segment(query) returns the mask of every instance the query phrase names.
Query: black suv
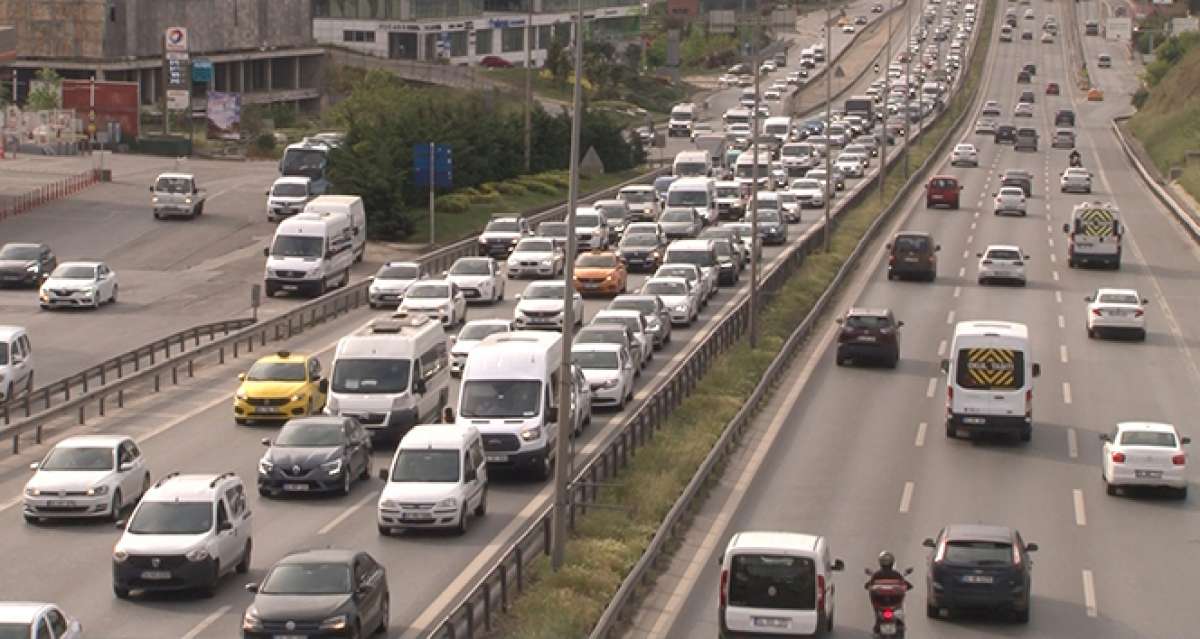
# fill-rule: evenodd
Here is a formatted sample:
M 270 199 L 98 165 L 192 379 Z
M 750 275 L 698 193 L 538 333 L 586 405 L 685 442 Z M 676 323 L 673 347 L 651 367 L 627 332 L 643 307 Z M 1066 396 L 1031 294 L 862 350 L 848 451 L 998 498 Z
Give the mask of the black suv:
M 995 130 L 994 135 L 994 143 L 1015 143 L 1016 139 L 1016 127 L 1012 125 L 998 125 Z
M 1038 549 L 1037 544 L 1024 542 L 1019 532 L 1006 526 L 969 524 L 946 526 L 935 539 L 925 539 L 923 545 L 934 550 L 928 560 L 927 580 L 927 617 L 937 618 L 954 610 L 965 609 L 1008 612 L 1021 624 L 1029 621 L 1031 597 L 1031 561 L 1028 554 Z
M 1032 187 L 1033 179 L 1032 174 L 1025 170 L 1021 169 L 1009 169 L 1004 172 L 1001 179 L 1001 186 L 1011 186 L 1020 187 L 1027 198 L 1032 196 Z
M 1027 71 L 1023 70 L 1018 73 L 1017 78 L 1017 83 L 1031 83 L 1031 74 Z
M 1024 90 L 1021 94 L 1018 101 L 1020 103 L 1024 103 L 1035 104 L 1035 95 L 1033 91 L 1029 90 Z
M 854 307 L 848 310 L 845 316 L 836 320 L 842 326 L 839 334 L 835 361 L 839 366 L 851 361 L 874 359 L 882 362 L 890 368 L 896 368 L 899 358 L 899 329 L 905 323 L 896 320 L 890 309 Z
M 9 243 L 0 248 L 0 286 L 16 285 L 39 286 L 57 266 L 57 258 L 47 245 L 30 243 Z
M 896 234 L 893 240 L 886 245 L 889 252 L 887 275 L 889 280 L 897 278 L 914 278 L 935 281 L 937 268 L 937 253 L 940 249 L 940 245 L 935 244 L 931 236 L 925 232 L 903 231 Z

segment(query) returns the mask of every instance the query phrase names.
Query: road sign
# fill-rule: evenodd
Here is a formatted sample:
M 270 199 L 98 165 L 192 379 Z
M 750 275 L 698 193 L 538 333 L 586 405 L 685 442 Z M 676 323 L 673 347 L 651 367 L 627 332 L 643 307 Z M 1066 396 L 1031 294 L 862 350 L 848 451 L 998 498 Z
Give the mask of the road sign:
M 166 91 L 167 97 L 167 109 L 174 111 L 183 111 L 188 109 L 190 104 L 190 94 L 189 90 L 171 89 Z
M 431 145 L 434 149 L 434 157 L 432 162 L 433 184 L 438 188 L 449 188 L 453 185 L 452 152 L 450 145 L 422 143 L 413 145 L 413 183 L 419 186 L 427 186 L 431 183 L 430 173 L 431 169 L 430 152 Z

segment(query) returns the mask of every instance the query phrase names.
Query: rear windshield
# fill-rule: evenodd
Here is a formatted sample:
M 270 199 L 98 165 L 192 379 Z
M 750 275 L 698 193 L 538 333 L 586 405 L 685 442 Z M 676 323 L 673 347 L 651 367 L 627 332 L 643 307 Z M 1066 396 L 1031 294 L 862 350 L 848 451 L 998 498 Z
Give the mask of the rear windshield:
M 921 236 L 898 236 L 893 244 L 895 252 L 926 252 L 929 248 L 929 238 Z
M 949 189 L 957 187 L 957 183 L 955 180 L 945 179 L 935 179 L 930 182 L 931 188 L 942 189 Z
M 1128 294 L 1115 294 L 1112 293 L 1099 296 L 1097 301 L 1100 303 L 1127 304 L 1135 305 L 1139 303 L 1139 299 L 1136 295 Z
M 892 323 L 888 317 L 883 316 L 857 315 L 853 315 L 846 318 L 844 325 L 850 328 L 857 329 L 872 330 L 891 327 Z
M 981 390 L 997 389 L 1006 390 L 1021 388 L 1024 383 L 1024 355 L 1022 351 L 1000 348 L 980 348 L 959 349 L 956 376 L 957 383 L 961 388 Z
M 694 264 L 701 267 L 708 266 L 712 266 L 714 262 L 712 252 L 700 250 L 693 251 L 687 250 L 668 250 L 667 261 L 669 262 Z
M 1174 434 L 1163 432 L 1148 432 L 1132 431 L 1122 433 L 1120 440 L 1120 444 L 1134 446 L 1143 446 L 1176 447 L 1176 439 Z
M 976 541 L 951 541 L 946 544 L 944 557 L 944 561 L 949 564 L 968 566 L 1006 566 L 1012 564 L 1013 557 L 1012 544 L 1004 542 Z
M 815 609 L 816 589 L 814 563 L 808 558 L 774 555 L 747 555 L 735 555 L 731 563 L 728 601 L 730 606 L 768 609 L 811 610 Z

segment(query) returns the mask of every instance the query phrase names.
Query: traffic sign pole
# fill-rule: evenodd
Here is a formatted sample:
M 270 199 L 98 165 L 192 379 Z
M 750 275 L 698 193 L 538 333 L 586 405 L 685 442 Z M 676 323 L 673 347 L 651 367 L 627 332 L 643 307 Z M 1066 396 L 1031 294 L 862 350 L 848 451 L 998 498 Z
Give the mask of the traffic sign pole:
M 429 237 L 431 246 L 435 244 L 435 216 L 436 164 L 435 143 L 431 142 L 429 146 L 430 169 L 429 174 Z

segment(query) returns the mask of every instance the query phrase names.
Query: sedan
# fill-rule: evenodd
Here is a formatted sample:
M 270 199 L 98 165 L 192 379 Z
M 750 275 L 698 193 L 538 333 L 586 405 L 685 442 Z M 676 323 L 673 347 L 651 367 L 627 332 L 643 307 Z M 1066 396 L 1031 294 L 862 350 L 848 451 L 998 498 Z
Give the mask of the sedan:
M 103 303 L 117 303 L 119 284 L 116 274 L 104 262 L 64 262 L 59 265 L 42 284 L 39 291 L 39 300 L 42 310 L 61 307 L 89 307 L 97 310 Z
M 1171 424 L 1146 422 L 1120 422 L 1112 433 L 1099 435 L 1103 442 L 1102 477 L 1108 495 L 1116 495 L 1121 488 L 1132 487 L 1162 487 L 1171 489 L 1177 498 L 1186 500 L 1187 492 L 1186 463 L 1188 459 L 1181 446 L 1190 444 L 1190 437 L 1180 437 L 1175 427 Z
M 1046 84 L 1045 93 L 1047 95 L 1060 95 L 1060 88 L 1057 82 L 1050 82 Z
M 801 208 L 820 208 L 824 206 L 823 185 L 819 180 L 808 178 L 801 178 L 792 181 L 790 189 L 791 193 L 795 196 L 798 203 Z
M 955 145 L 951 158 L 951 166 L 967 166 L 978 167 L 978 153 L 976 148 L 973 144 L 965 143 Z
M 285 494 L 333 492 L 348 496 L 356 479 L 369 479 L 371 474 L 371 437 L 355 418 L 344 416 L 318 416 L 292 419 L 286 422 L 274 440 L 264 438 L 261 443 L 269 448 L 258 463 L 258 490 L 261 495 L 270 496 Z
M 1136 290 L 1126 289 L 1100 288 L 1092 295 L 1085 298 L 1087 304 L 1086 329 L 1089 338 L 1101 337 L 1106 333 L 1130 333 L 1140 340 L 1145 340 L 1146 335 L 1144 306 L 1150 302 L 1146 299 L 1141 298 Z
M 1041 40 L 1042 43 L 1053 43 L 1055 39 L 1054 38 L 1053 34 L 1047 31 L 1042 33 Z
M 518 302 L 514 310 L 514 328 L 519 330 L 532 329 L 545 329 L 562 330 L 564 305 L 563 304 L 565 283 L 561 281 L 540 281 L 529 284 L 523 293 L 517 296 Z M 576 290 L 572 298 L 573 321 L 577 325 L 582 325 L 584 305 L 582 297 Z
M 1065 193 L 1069 192 L 1088 193 L 1092 191 L 1091 173 L 1088 169 L 1080 167 L 1072 167 L 1065 170 L 1062 174 L 1060 180 L 1060 192 Z
M 658 221 L 669 239 L 692 238 L 697 236 L 704 225 L 694 209 L 689 207 L 672 207 L 664 211 L 660 216 Z
M 554 239 L 549 238 L 536 237 L 522 239 L 514 248 L 507 261 L 507 273 L 509 278 L 515 278 L 527 276 L 535 276 L 556 277 L 563 271 L 565 258 L 562 249 Z
M 634 310 L 640 312 L 644 317 L 648 330 L 652 337 L 655 350 L 661 350 L 662 347 L 670 342 L 672 328 L 669 311 L 663 303 L 657 296 L 649 295 L 626 294 L 615 297 L 608 305 L 607 310 Z
M 1032 104 L 1023 102 L 1017 104 L 1013 113 L 1014 117 L 1021 117 L 1032 118 L 1034 114 L 1034 108 Z
M 697 288 L 700 301 L 697 310 L 707 305 L 709 299 L 715 294 L 717 287 L 716 277 L 709 278 L 701 267 L 694 264 L 668 263 L 659 268 L 652 276 L 652 278 L 671 277 L 682 277 L 693 287 Z
M 938 618 L 960 608 L 995 610 L 1010 613 L 1020 624 L 1029 622 L 1031 600 L 1031 563 L 1029 554 L 1038 550 L 1037 544 L 1025 542 L 1017 530 L 1004 526 L 975 524 L 945 526 L 937 537 L 924 539 L 923 545 L 932 550 L 928 559 L 926 604 L 928 618 Z
M 390 591 L 385 568 L 367 552 L 330 548 L 298 551 L 281 559 L 267 572 L 261 584 L 249 583 L 245 589 L 254 594 L 253 603 L 246 609 L 242 622 L 242 638 L 247 639 L 267 639 L 284 636 L 335 636 L 362 637 L 386 633 L 390 615 Z
M 486 301 L 494 304 L 504 300 L 505 288 L 505 279 L 498 264 L 491 257 L 462 257 L 455 261 L 448 271 L 443 272 L 444 277 L 458 286 L 467 301 Z
M 1026 213 L 1026 198 L 1024 192 L 1018 187 L 1002 187 L 998 192 L 994 194 L 994 214 L 999 215 L 1003 213 L 1015 213 L 1025 217 Z
M 422 280 L 410 286 L 397 312 L 423 314 L 441 321 L 445 326 L 454 327 L 466 321 L 466 298 L 457 285 L 448 280 Z
M 1008 245 L 990 245 L 984 252 L 976 253 L 979 258 L 978 269 L 978 284 L 983 285 L 997 280 L 1015 283 L 1023 287 L 1026 283 L 1025 264 L 1031 257 L 1022 253 L 1020 247 Z
M 641 294 L 658 296 L 669 312 L 671 323 L 675 325 L 688 326 L 697 318 L 702 301 L 701 292 L 698 286 L 691 284 L 687 279 L 680 277 L 664 277 L 651 277 L 642 285 Z
M 118 521 L 124 507 L 136 504 L 150 486 L 150 472 L 139 449 L 132 439 L 118 435 L 85 435 L 63 439 L 40 461 L 29 465 L 36 472 L 24 487 L 24 520 L 34 522 L 47 518 L 103 517 Z
M 37 639 L 49 638 L 58 639 L 81 639 L 84 635 L 79 621 L 67 615 L 55 604 L 20 601 L 0 603 L 0 619 L 4 620 L 1 627 L 7 636 L 22 639 L 30 638 Z
M 581 370 L 592 392 L 592 405 L 612 407 L 619 411 L 624 409 L 626 403 L 634 397 L 635 370 L 631 355 L 623 345 L 609 343 L 576 343 L 571 347 L 573 361 Z
M 994 121 L 986 119 L 981 119 L 976 122 L 974 133 L 979 134 L 994 135 L 996 126 Z
M 370 278 L 371 282 L 368 291 L 368 297 L 371 308 L 395 307 L 403 298 L 408 288 L 415 282 L 428 277 L 418 262 L 387 262 Z
M 982 116 L 1000 117 L 1001 111 L 999 103 L 993 100 L 990 100 L 984 103 L 981 113 Z

